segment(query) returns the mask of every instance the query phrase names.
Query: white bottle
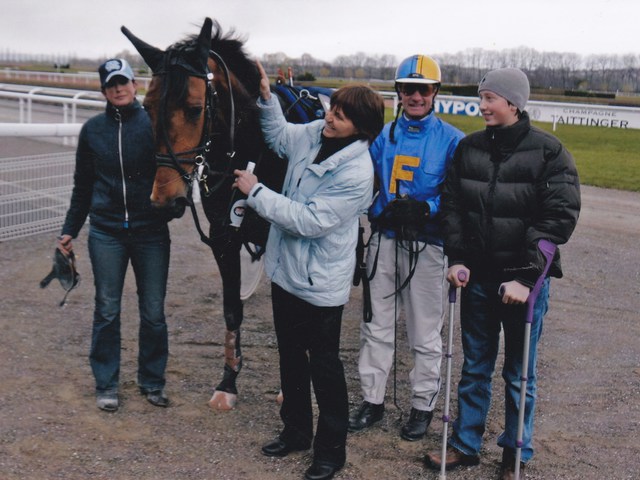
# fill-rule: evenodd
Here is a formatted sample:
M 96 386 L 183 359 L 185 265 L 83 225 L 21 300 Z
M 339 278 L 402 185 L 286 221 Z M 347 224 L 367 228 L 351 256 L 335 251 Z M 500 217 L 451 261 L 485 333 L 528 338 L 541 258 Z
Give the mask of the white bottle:
M 239 192 L 242 197 L 234 202 L 231 208 L 230 213 L 230 225 L 236 228 L 240 227 L 243 220 L 247 201 L 245 196 Z M 245 170 L 252 174 L 255 167 L 255 162 L 248 162 Z

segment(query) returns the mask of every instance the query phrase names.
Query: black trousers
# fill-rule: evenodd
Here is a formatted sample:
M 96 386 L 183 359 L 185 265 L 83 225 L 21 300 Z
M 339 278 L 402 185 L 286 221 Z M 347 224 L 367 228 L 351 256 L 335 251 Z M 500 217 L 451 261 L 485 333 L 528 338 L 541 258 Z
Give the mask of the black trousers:
M 308 445 L 313 441 L 314 460 L 325 462 L 338 466 L 344 465 L 346 458 L 346 442 L 348 423 L 348 398 L 343 366 L 339 356 L 340 337 L 343 306 L 319 307 L 302 300 L 272 282 L 272 296 L 274 323 L 279 349 L 281 386 L 284 398 L 280 413 L 284 426 L 280 436 L 281 440 L 299 445 Z M 319 413 L 316 435 L 313 439 L 313 419 L 311 392 L 312 382 Z

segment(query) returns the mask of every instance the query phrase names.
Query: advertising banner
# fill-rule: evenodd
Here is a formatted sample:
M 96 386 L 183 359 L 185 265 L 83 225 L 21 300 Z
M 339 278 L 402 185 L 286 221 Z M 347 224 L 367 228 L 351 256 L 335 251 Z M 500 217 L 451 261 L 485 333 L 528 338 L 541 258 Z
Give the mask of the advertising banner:
M 602 128 L 640 129 L 640 108 L 628 107 L 616 107 L 586 104 L 562 103 L 534 101 L 528 101 L 526 109 L 532 120 L 536 121 L 554 123 L 554 130 L 557 125 L 578 125 Z M 435 112 L 440 113 L 473 116 L 480 116 L 480 103 L 478 97 L 442 96 L 436 97 Z

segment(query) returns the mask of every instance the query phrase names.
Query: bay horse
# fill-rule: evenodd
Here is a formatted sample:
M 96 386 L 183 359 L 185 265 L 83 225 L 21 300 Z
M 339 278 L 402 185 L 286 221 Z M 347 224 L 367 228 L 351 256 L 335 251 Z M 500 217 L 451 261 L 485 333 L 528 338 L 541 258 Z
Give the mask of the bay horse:
M 231 227 L 229 220 L 230 209 L 238 195 L 232 189 L 234 169 L 245 169 L 249 160 L 257 164 L 255 171 L 263 183 L 276 190 L 280 190 L 286 169 L 286 162 L 267 149 L 262 139 L 256 103 L 259 93 L 260 76 L 255 63 L 243 50 L 243 42 L 231 34 L 223 34 L 218 23 L 206 18 L 199 33 L 161 50 L 141 40 L 123 26 L 121 30 L 132 43 L 153 73 L 143 104 L 151 118 L 155 134 L 157 171 L 151 197 L 152 205 L 166 210 L 174 218 L 182 216 L 187 206 L 191 208 L 201 239 L 210 246 L 219 269 L 223 288 L 223 312 L 226 328 L 224 344 L 225 361 L 222 380 L 215 388 L 209 404 L 213 409 L 230 410 L 237 404 L 236 380 L 242 366 L 240 329 L 243 319 L 243 305 L 240 295 L 241 280 L 240 251 L 242 245 L 255 245 L 256 249 L 250 252 L 254 259 L 265 249 L 269 224 L 248 208 L 240 228 Z M 209 237 L 202 231 L 191 196 L 193 183 L 197 183 L 200 189 L 203 210 L 209 222 Z M 323 119 L 325 106 L 318 101 L 315 117 Z M 318 89 L 318 93 L 331 93 L 326 89 Z

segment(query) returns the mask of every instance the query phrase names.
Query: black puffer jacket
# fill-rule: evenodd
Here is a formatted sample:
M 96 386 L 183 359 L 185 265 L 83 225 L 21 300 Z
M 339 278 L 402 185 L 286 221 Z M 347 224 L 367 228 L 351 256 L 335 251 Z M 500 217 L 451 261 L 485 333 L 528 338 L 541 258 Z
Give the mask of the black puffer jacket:
M 460 142 L 442 190 L 442 211 L 445 236 L 445 252 L 448 256 L 450 265 L 463 264 L 471 270 L 472 279 L 476 281 L 509 281 L 515 279 L 532 288 L 544 267 L 544 258 L 536 248 L 538 240 L 546 239 L 558 245 L 566 243 L 576 226 L 580 209 L 579 181 L 574 159 L 555 137 L 531 125 L 526 111 L 517 123 L 507 127 L 491 128 L 469 135 Z M 562 274 L 558 252 L 548 274 L 559 278 Z
M 108 103 L 105 112 L 90 119 L 84 124 L 79 137 L 74 178 L 74 186 L 70 205 L 62 232 L 75 238 L 89 215 L 91 224 L 109 232 L 117 232 L 127 229 L 131 231 L 148 231 L 166 228 L 167 219 L 151 206 L 150 197 L 155 176 L 154 141 L 150 119 L 137 100 L 131 106 L 117 109 Z

